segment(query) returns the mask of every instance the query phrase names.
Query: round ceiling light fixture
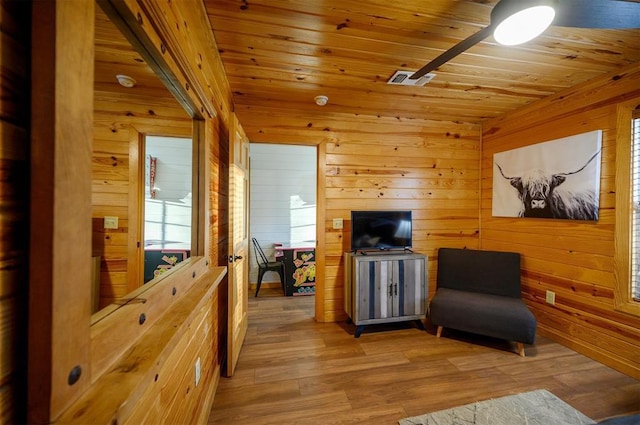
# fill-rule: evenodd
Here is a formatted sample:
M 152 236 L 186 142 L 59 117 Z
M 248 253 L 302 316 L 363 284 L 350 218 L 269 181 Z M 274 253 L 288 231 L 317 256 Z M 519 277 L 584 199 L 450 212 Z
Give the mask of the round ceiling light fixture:
M 524 43 L 533 39 L 546 30 L 550 25 L 555 17 L 554 0 L 533 0 L 519 1 L 502 0 L 493 9 L 491 15 L 491 24 L 495 25 L 494 38 L 498 43 L 505 45 L 516 45 Z
M 120 74 L 121 75 L 116 75 L 116 78 L 119 84 L 123 86 L 123 87 L 130 88 L 134 87 L 136 83 L 136 80 L 129 76 Z
M 319 95 L 314 98 L 315 102 L 317 105 L 322 106 L 326 105 L 328 101 L 328 97 L 324 95 Z

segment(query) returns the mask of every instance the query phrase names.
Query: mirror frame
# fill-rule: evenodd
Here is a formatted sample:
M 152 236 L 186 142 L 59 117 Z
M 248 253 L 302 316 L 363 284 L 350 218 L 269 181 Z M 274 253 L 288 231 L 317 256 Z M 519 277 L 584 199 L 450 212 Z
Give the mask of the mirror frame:
M 32 86 L 30 236 L 29 271 L 28 423 L 51 423 L 75 401 L 92 387 L 105 371 L 135 340 L 135 335 L 140 333 L 138 319 L 141 310 L 160 312 L 171 299 L 166 289 L 182 294 L 188 291 L 196 278 L 207 271 L 214 256 L 207 227 L 211 202 L 209 191 L 211 145 L 214 137 L 216 109 L 204 93 L 196 75 L 186 74 L 188 60 L 183 52 L 168 49 L 167 45 L 178 46 L 168 22 L 155 2 L 144 0 L 97 0 L 102 8 L 162 80 L 194 120 L 193 137 L 197 144 L 198 172 L 193 171 L 199 194 L 193 198 L 197 219 L 194 224 L 193 256 L 149 288 L 143 287 L 130 298 L 130 302 L 118 308 L 91 326 L 90 288 L 91 284 L 91 161 L 93 97 L 94 24 L 95 2 L 74 2 L 59 0 L 32 3 Z M 137 303 L 143 294 L 147 303 Z M 144 326 L 149 326 L 154 322 L 148 319 Z

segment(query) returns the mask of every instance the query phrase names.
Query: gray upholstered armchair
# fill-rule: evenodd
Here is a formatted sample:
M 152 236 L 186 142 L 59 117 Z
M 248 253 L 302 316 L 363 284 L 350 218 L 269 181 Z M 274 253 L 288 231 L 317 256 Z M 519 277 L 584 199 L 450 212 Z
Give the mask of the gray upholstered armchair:
M 535 317 L 521 299 L 520 254 L 511 252 L 486 251 L 449 248 L 440 248 L 438 252 L 437 289 L 429 307 L 430 321 L 437 326 L 437 334 L 439 338 L 443 328 L 450 328 L 517 342 L 519 355 L 524 356 L 524 344 L 534 344 L 537 324 Z

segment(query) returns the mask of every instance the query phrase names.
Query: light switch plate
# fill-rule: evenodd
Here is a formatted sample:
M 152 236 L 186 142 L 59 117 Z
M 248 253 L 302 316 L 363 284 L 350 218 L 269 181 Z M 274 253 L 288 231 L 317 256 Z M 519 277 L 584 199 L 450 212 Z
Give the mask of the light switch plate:
M 333 229 L 343 229 L 343 219 L 341 218 L 334 218 L 333 221 Z
M 116 216 L 105 216 L 104 219 L 104 229 L 118 229 L 118 217 Z
M 547 290 L 546 293 L 546 302 L 551 305 L 555 305 L 555 292 Z
M 195 384 L 196 388 L 199 383 L 201 375 L 201 362 L 200 357 L 198 357 L 195 363 Z

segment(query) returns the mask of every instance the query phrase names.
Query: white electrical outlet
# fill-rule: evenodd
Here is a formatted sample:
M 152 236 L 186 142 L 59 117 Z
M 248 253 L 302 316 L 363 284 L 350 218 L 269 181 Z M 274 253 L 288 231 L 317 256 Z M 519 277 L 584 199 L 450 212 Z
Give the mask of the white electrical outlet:
M 195 386 L 197 387 L 198 384 L 201 376 L 201 362 L 200 357 L 198 357 L 195 363 Z
M 341 218 L 334 218 L 333 221 L 333 229 L 343 229 L 343 219 Z
M 555 292 L 547 290 L 546 293 L 546 302 L 551 305 L 555 305 Z

